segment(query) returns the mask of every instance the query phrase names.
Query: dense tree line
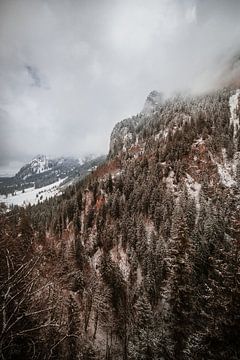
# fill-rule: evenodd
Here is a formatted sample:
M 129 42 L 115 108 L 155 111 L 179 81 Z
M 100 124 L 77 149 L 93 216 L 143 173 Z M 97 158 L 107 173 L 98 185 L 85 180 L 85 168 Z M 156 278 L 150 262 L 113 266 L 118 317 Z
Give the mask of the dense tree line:
M 240 348 L 238 339 L 240 310 L 239 197 L 239 175 L 236 171 L 236 185 L 230 188 L 222 184 L 217 174 L 217 166 L 211 163 L 211 157 L 219 162 L 224 148 L 229 162 L 236 156 L 239 144 L 232 141 L 233 132 L 229 122 L 228 90 L 195 99 L 175 99 L 168 102 L 148 119 L 144 119 L 135 129 L 143 151 L 137 154 L 131 153 L 131 149 L 115 155 L 118 159 L 118 169 L 109 171 L 113 160 L 110 156 L 104 167 L 105 175 L 98 176 L 94 173 L 70 188 L 61 196 L 21 211 L 15 208 L 10 212 L 1 216 L 1 248 L 4 255 L 1 260 L 1 286 L 4 290 L 1 297 L 3 331 L 2 342 L 2 357 L 12 359 L 25 351 L 25 358 L 33 358 L 33 343 L 35 358 L 58 359 L 209 359 L 240 359 Z M 6 316 L 4 312 L 9 283 L 24 270 L 28 274 L 20 281 L 13 281 L 11 299 L 17 294 L 15 303 L 18 322 L 6 333 Z M 26 290 L 32 285 L 33 292 L 47 286 L 50 281 L 52 288 L 49 296 L 44 291 L 39 301 Z M 23 332 L 35 328 L 30 338 L 19 337 Z M 198 189 L 192 190 L 188 179 L 190 175 Z

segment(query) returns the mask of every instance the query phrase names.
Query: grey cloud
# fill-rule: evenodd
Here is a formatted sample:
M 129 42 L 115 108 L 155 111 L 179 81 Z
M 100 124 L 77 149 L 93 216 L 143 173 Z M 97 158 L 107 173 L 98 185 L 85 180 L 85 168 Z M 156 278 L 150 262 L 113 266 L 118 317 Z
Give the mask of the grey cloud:
M 26 161 L 37 153 L 46 153 L 54 155 L 81 155 L 95 152 L 100 153 L 107 152 L 110 132 L 115 123 L 125 117 L 140 111 L 149 92 L 154 89 L 161 91 L 168 95 L 175 91 L 184 90 L 195 92 L 206 91 L 220 84 L 224 77 L 236 77 L 238 66 L 229 64 L 240 49 L 240 23 L 238 19 L 240 11 L 240 2 L 233 0 L 134 0 L 78 0 L 37 0 L 7 1 L 1 0 L 0 5 L 0 79 L 1 139 L 0 164 L 6 164 L 12 161 Z

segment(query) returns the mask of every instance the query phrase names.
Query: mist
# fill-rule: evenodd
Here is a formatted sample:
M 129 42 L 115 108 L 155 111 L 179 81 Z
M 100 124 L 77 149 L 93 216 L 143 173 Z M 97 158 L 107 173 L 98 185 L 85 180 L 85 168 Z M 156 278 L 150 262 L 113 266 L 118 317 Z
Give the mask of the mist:
M 175 92 L 202 93 L 238 80 L 240 45 L 240 2 L 236 0 L 127 0 L 79 0 L 21 0 L 0 0 L 0 174 L 4 172 L 15 172 L 17 167 L 39 153 L 48 154 L 52 156 L 71 155 L 81 157 L 88 153 L 107 154 L 110 134 L 115 123 L 140 111 L 149 92 L 155 89 L 168 96 Z

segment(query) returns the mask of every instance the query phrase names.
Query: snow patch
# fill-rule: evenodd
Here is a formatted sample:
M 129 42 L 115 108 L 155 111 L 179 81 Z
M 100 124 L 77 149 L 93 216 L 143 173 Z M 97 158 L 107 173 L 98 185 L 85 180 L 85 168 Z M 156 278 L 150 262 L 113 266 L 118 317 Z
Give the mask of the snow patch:
M 141 268 L 139 264 L 138 263 L 137 272 L 137 285 L 140 285 L 142 282 L 143 278 Z
M 132 141 L 133 137 L 132 133 L 128 132 L 128 129 L 124 129 L 123 144 L 123 151 L 126 152 L 128 144 Z
M 167 188 L 173 190 L 174 190 L 175 184 L 174 186 L 173 180 L 174 182 L 174 171 L 171 170 L 169 174 L 165 179 L 166 185 L 167 183 Z
M 202 137 L 198 139 L 193 143 L 196 145 L 200 145 L 205 143 L 203 139 L 202 138 Z
M 33 172 L 33 173 L 38 174 L 42 173 L 49 170 L 50 169 L 49 167 L 48 158 L 44 155 L 39 155 L 31 161 L 30 166 Z
M 228 169 L 222 165 L 218 163 L 216 163 L 217 165 L 218 171 L 222 184 L 223 184 L 227 187 L 231 187 L 236 185 L 236 182 L 231 175 Z
M 238 89 L 235 94 L 230 97 L 229 100 L 230 114 L 231 112 L 230 121 L 230 125 L 233 125 L 233 128 L 234 132 L 233 137 L 235 139 L 237 132 L 239 128 L 239 116 L 237 116 L 237 110 L 239 109 L 238 100 L 239 102 L 240 89 Z
M 227 187 L 231 187 L 236 185 L 236 182 L 234 178 L 235 178 L 237 170 L 237 165 L 239 162 L 239 153 L 235 153 L 234 156 L 233 160 L 230 162 L 227 160 L 226 149 L 222 149 L 222 152 L 223 164 L 216 162 L 214 163 L 217 165 L 218 171 L 219 176 L 222 183 L 224 185 Z
M 217 162 L 214 158 L 210 152 L 209 153 L 212 163 L 216 165 L 218 170 L 219 177 L 221 182 L 224 186 L 229 187 L 236 186 L 237 182 L 235 180 L 236 175 L 237 171 L 237 165 L 239 162 L 239 152 L 235 153 L 232 161 L 227 161 L 226 149 L 222 148 L 222 163 Z
M 34 187 L 29 188 L 24 191 L 26 192 L 18 191 L 17 191 L 15 195 L 8 195 L 7 197 L 4 195 L 0 195 L 0 202 L 4 203 L 8 206 L 12 205 L 25 206 L 29 204 L 33 205 L 43 201 L 59 194 L 60 194 L 61 190 L 60 189 L 60 185 L 68 178 L 63 178 L 65 179 L 61 179 L 54 183 L 40 188 L 35 189 Z
M 187 173 L 187 177 L 186 184 L 188 192 L 193 199 L 194 197 L 195 202 L 197 215 L 196 217 L 196 221 L 197 223 L 198 219 L 200 211 L 200 198 L 201 184 L 197 182 L 188 174 Z

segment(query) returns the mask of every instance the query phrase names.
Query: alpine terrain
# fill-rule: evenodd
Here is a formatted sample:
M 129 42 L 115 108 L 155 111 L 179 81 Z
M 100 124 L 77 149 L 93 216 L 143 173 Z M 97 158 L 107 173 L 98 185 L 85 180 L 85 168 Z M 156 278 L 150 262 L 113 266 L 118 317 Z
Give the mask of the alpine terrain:
M 240 90 L 232 86 L 198 96 L 181 96 L 165 99 L 156 91 L 150 93 L 142 112 L 117 124 L 112 131 L 108 158 L 83 179 L 66 188 L 62 194 L 32 206 L 14 208 L 6 212 L 2 207 L 1 222 L 1 276 L 0 345 L 3 359 L 147 359 L 165 360 L 240 359 L 240 180 Z M 14 179 L 15 183 L 38 182 L 46 185 L 48 177 L 64 180 L 75 166 L 75 161 L 69 160 L 63 173 L 61 160 L 51 161 L 39 156 L 36 167 L 34 161 L 21 169 Z
M 45 155 L 38 155 L 16 173 L 14 177 L 0 177 L 0 201 L 1 201 L 8 205 L 21 205 L 34 204 L 47 198 L 57 195 L 67 186 L 79 180 L 96 168 L 99 164 L 105 160 L 105 156 L 98 156 L 89 155 L 82 159 L 68 157 L 54 158 L 50 158 Z

